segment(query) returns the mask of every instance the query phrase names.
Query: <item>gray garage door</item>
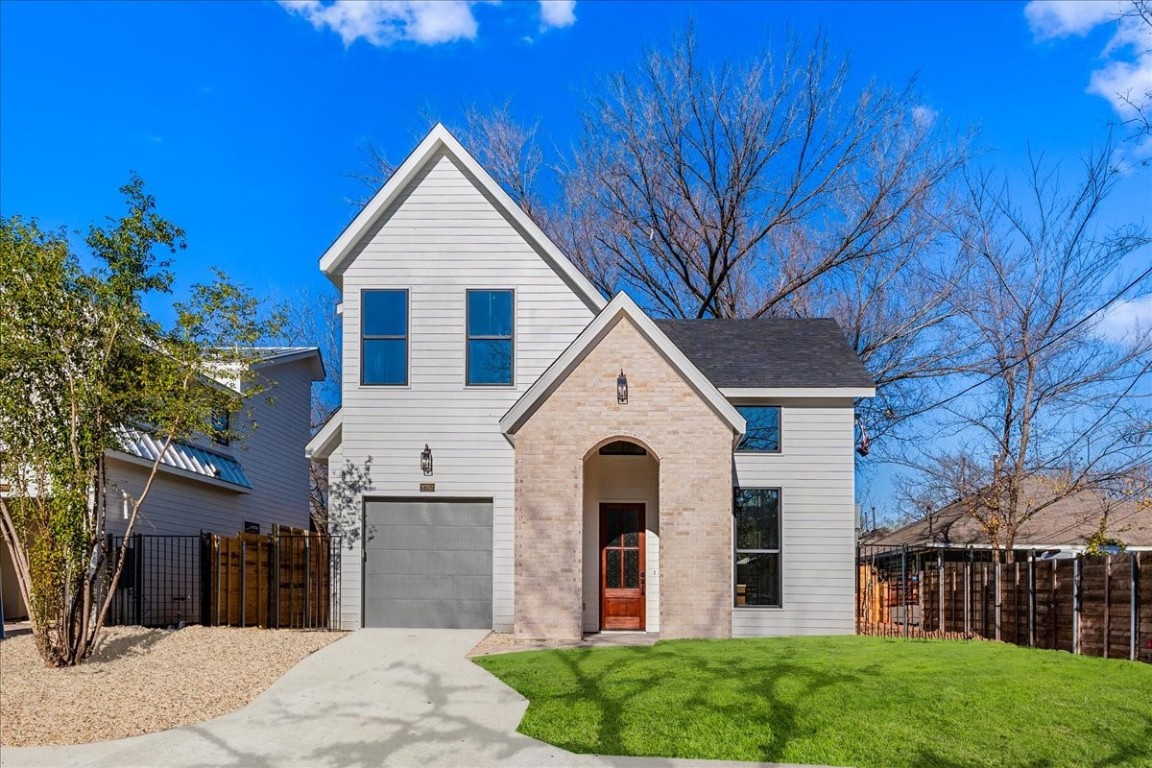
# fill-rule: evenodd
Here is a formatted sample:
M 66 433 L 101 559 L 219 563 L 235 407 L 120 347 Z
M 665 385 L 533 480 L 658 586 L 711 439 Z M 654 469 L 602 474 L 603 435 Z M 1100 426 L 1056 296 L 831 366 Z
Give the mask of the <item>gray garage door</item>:
M 382 500 L 365 502 L 364 624 L 371 627 L 492 628 L 492 505 L 490 500 L 444 501 L 403 500 Z

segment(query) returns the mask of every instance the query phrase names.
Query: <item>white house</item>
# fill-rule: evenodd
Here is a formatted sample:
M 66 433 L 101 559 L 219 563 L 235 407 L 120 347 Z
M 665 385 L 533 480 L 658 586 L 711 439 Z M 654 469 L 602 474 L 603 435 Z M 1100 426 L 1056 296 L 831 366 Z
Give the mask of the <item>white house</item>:
M 139 513 L 133 533 L 151 537 L 174 537 L 149 548 L 149 560 L 182 565 L 165 567 L 150 592 L 160 596 L 141 608 L 159 623 L 168 623 L 167 614 L 182 609 L 184 618 L 193 619 L 192 608 L 168 605 L 172 594 L 196 596 L 199 549 L 175 537 L 192 537 L 204 532 L 232 536 L 243 531 L 269 533 L 273 525 L 309 529 L 309 467 L 302 451 L 310 436 L 311 383 L 325 378 L 320 352 L 314 347 L 269 347 L 258 350 L 258 361 L 252 364 L 265 391 L 247 400 L 243 412 L 229 416 L 245 423 L 231 425 L 244 438 L 231 441 L 210 436 L 171 444 L 161 459 L 159 470 Z M 109 534 L 122 537 L 126 527 L 125 493 L 138 498 L 161 446 L 147 431 L 125 426 L 119 432 L 120 449 L 106 454 L 106 527 Z M 0 578 L 5 619 L 27 616 L 6 544 L 0 540 Z M 242 394 L 252 385 L 231 383 Z M 13 492 L 8 484 L 0 484 L 0 491 L 6 495 Z
M 346 534 L 341 596 L 342 626 L 481 627 L 528 637 L 569 638 L 604 630 L 659 632 L 663 638 L 850 633 L 854 631 L 854 400 L 874 395 L 874 384 L 832 320 L 653 320 L 624 293 L 606 301 L 444 127 L 436 126 L 323 255 L 319 266 L 343 293 L 343 408 L 307 446 L 310 457 L 328 461 L 335 524 Z

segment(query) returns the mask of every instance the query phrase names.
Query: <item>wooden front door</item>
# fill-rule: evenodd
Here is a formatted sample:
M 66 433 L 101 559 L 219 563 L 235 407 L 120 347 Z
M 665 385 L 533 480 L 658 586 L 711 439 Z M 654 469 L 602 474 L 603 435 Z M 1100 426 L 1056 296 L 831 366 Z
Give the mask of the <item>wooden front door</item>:
M 600 625 L 602 630 L 643 630 L 645 626 L 645 581 L 644 504 L 602 503 L 600 507 L 600 577 L 601 598 Z

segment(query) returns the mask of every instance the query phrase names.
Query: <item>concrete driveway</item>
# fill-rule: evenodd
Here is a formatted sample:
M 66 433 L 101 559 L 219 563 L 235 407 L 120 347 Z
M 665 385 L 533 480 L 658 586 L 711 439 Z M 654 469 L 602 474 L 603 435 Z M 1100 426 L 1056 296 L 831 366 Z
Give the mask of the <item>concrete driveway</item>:
M 339 768 L 361 766 L 572 766 L 636 768 L 699 765 L 752 765 L 733 763 L 576 755 L 516 733 L 516 728 L 528 704 L 525 699 L 464 657 L 485 636 L 485 631 L 443 630 L 360 630 L 306 658 L 246 708 L 200 724 L 123 740 L 70 747 L 4 748 L 0 754 L 2 768 L 64 768 L 72 766 L 127 768 L 160 766 L 186 768 L 307 766 L 311 768 Z

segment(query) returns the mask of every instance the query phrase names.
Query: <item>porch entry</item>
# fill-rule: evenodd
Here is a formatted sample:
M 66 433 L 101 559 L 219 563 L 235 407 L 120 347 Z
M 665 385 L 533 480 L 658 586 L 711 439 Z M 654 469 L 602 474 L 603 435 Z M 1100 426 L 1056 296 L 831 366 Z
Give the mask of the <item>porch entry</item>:
M 600 517 L 600 630 L 644 630 L 646 609 L 645 586 L 645 505 L 641 503 L 601 503 L 599 507 Z

